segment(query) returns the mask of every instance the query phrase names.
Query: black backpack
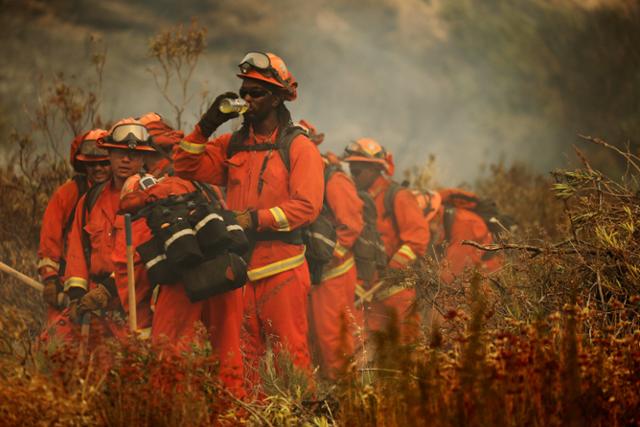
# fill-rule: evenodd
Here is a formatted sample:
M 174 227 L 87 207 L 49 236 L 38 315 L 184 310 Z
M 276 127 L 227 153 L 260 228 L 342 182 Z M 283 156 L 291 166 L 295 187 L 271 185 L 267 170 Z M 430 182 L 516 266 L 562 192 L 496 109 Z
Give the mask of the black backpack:
M 375 278 L 376 272 L 381 272 L 386 268 L 388 261 L 388 257 L 379 232 L 377 228 L 377 221 L 378 215 L 375 203 L 370 194 L 366 191 L 358 191 L 358 195 L 363 202 L 363 214 L 364 226 L 360 235 L 353 246 L 353 250 L 356 264 L 358 279 L 362 280 L 366 283 L 370 285 Z
M 322 280 L 322 276 L 324 268 L 331 260 L 337 243 L 337 237 L 336 228 L 333 221 L 334 215 L 327 202 L 325 197 L 322 209 L 315 221 L 304 229 L 303 236 L 306 247 L 305 255 L 309 268 L 312 284 L 320 284 Z M 328 165 L 325 169 L 324 175 L 325 189 L 327 183 L 333 174 L 341 170 L 340 166 L 334 165 Z

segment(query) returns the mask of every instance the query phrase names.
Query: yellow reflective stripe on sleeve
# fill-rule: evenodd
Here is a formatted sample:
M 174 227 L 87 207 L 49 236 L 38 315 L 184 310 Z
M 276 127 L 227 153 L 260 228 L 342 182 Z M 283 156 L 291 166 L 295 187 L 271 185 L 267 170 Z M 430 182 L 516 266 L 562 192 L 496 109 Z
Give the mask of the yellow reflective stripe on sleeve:
M 43 258 L 41 259 L 40 259 L 37 265 L 38 270 L 45 267 L 49 267 L 53 268 L 56 272 L 58 272 L 60 268 L 60 264 L 56 262 L 50 258 Z
M 194 143 L 184 140 L 182 140 L 179 144 L 180 148 L 184 151 L 191 154 L 200 154 L 204 152 L 206 147 L 205 144 Z
M 344 257 L 348 251 L 349 250 L 338 243 L 337 243 L 335 247 L 334 252 L 337 256 L 342 257 Z
M 377 301 L 382 301 L 395 295 L 409 288 L 403 287 L 404 286 L 394 285 L 396 286 L 391 286 L 387 288 L 379 290 L 374 296 Z
M 289 223 L 286 215 L 281 208 L 276 206 L 268 210 L 270 211 L 276 222 L 277 226 L 277 231 L 290 231 Z
M 397 252 L 405 256 L 411 260 L 413 261 L 413 260 L 417 259 L 417 257 L 413 250 L 407 245 L 405 244 L 400 247 Z
M 64 286 L 64 291 L 66 292 L 72 288 L 80 288 L 86 290 L 84 291 L 88 291 L 88 282 L 84 278 L 78 277 L 71 277 L 65 281 Z
M 413 251 L 410 247 L 406 245 L 402 245 L 394 255 L 393 254 L 392 260 L 401 264 L 402 265 L 407 265 L 417 259 L 417 257 Z
M 355 265 L 355 261 L 353 257 L 351 257 L 341 264 L 323 273 L 321 280 L 323 282 L 337 277 L 342 275 L 348 272 Z
M 287 271 L 302 265 L 305 261 L 305 255 L 303 251 L 301 254 L 279 261 L 260 267 L 248 271 L 247 274 L 250 281 L 254 281 L 269 277 L 282 272 Z
M 362 285 L 358 284 L 357 284 L 355 289 L 355 293 L 359 298 L 363 298 L 366 294 L 367 292 L 365 288 Z

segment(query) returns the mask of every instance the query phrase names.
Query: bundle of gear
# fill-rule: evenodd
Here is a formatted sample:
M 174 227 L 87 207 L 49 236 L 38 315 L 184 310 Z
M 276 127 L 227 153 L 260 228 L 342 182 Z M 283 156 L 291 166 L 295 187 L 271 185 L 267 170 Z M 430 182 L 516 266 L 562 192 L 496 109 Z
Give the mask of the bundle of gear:
M 233 213 L 223 208 L 212 193 L 200 184 L 194 183 L 197 190 L 193 192 L 161 198 L 148 204 L 137 213 L 136 219 L 145 219 L 152 235 L 151 239 L 137 246 L 137 251 L 146 267 L 149 281 L 155 285 L 170 285 L 178 282 L 183 283 L 188 296 L 194 302 L 241 287 L 247 281 L 246 263 L 242 257 L 249 250 L 249 243 L 243 230 L 238 224 Z

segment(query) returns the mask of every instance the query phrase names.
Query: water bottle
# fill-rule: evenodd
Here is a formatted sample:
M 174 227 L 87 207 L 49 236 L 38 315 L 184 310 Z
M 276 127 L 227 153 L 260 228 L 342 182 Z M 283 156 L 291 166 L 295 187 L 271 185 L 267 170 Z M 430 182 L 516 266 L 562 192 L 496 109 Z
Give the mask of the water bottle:
M 244 114 L 247 110 L 249 106 L 247 102 L 240 98 L 226 98 L 221 101 L 219 109 L 221 112 L 226 114 L 235 112 L 240 114 Z

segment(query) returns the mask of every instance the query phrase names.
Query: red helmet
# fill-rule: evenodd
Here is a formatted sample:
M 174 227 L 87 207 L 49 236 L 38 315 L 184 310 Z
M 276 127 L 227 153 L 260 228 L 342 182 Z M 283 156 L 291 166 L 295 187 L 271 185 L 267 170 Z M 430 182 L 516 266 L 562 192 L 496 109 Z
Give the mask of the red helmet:
M 385 150 L 378 142 L 370 138 L 360 138 L 346 147 L 344 157 L 344 162 L 355 162 L 374 163 L 382 165 L 385 171 L 389 176 L 393 175 L 394 167 L 392 155 Z
M 149 144 L 151 137 L 145 126 L 139 121 L 132 118 L 127 118 L 119 121 L 111 128 L 107 135 L 98 139 L 98 146 L 101 148 L 125 149 L 137 151 L 153 152 L 157 151 Z
M 76 172 L 84 172 L 83 163 L 104 161 L 108 160 L 108 155 L 107 151 L 98 147 L 97 142 L 98 139 L 104 137 L 107 133 L 107 131 L 102 129 L 94 129 L 92 130 L 77 136 L 72 141 L 70 149 L 70 161 L 73 168 Z
M 307 131 L 309 139 L 316 145 L 320 145 L 324 140 L 324 133 L 318 133 L 316 128 L 307 121 L 305 120 L 301 120 L 297 125 L 303 128 Z
M 175 130 L 165 122 L 163 118 L 158 114 L 153 112 L 149 112 L 138 119 L 146 128 L 155 143 L 164 149 L 170 152 L 177 143 L 178 145 L 184 137 L 184 132 L 179 130 Z
M 239 64 L 240 72 L 237 76 L 243 79 L 253 79 L 269 83 L 282 89 L 286 92 L 285 100 L 292 101 L 297 98 L 297 83 L 295 79 L 288 69 L 284 61 L 278 56 L 272 53 L 252 52 L 248 52 Z

